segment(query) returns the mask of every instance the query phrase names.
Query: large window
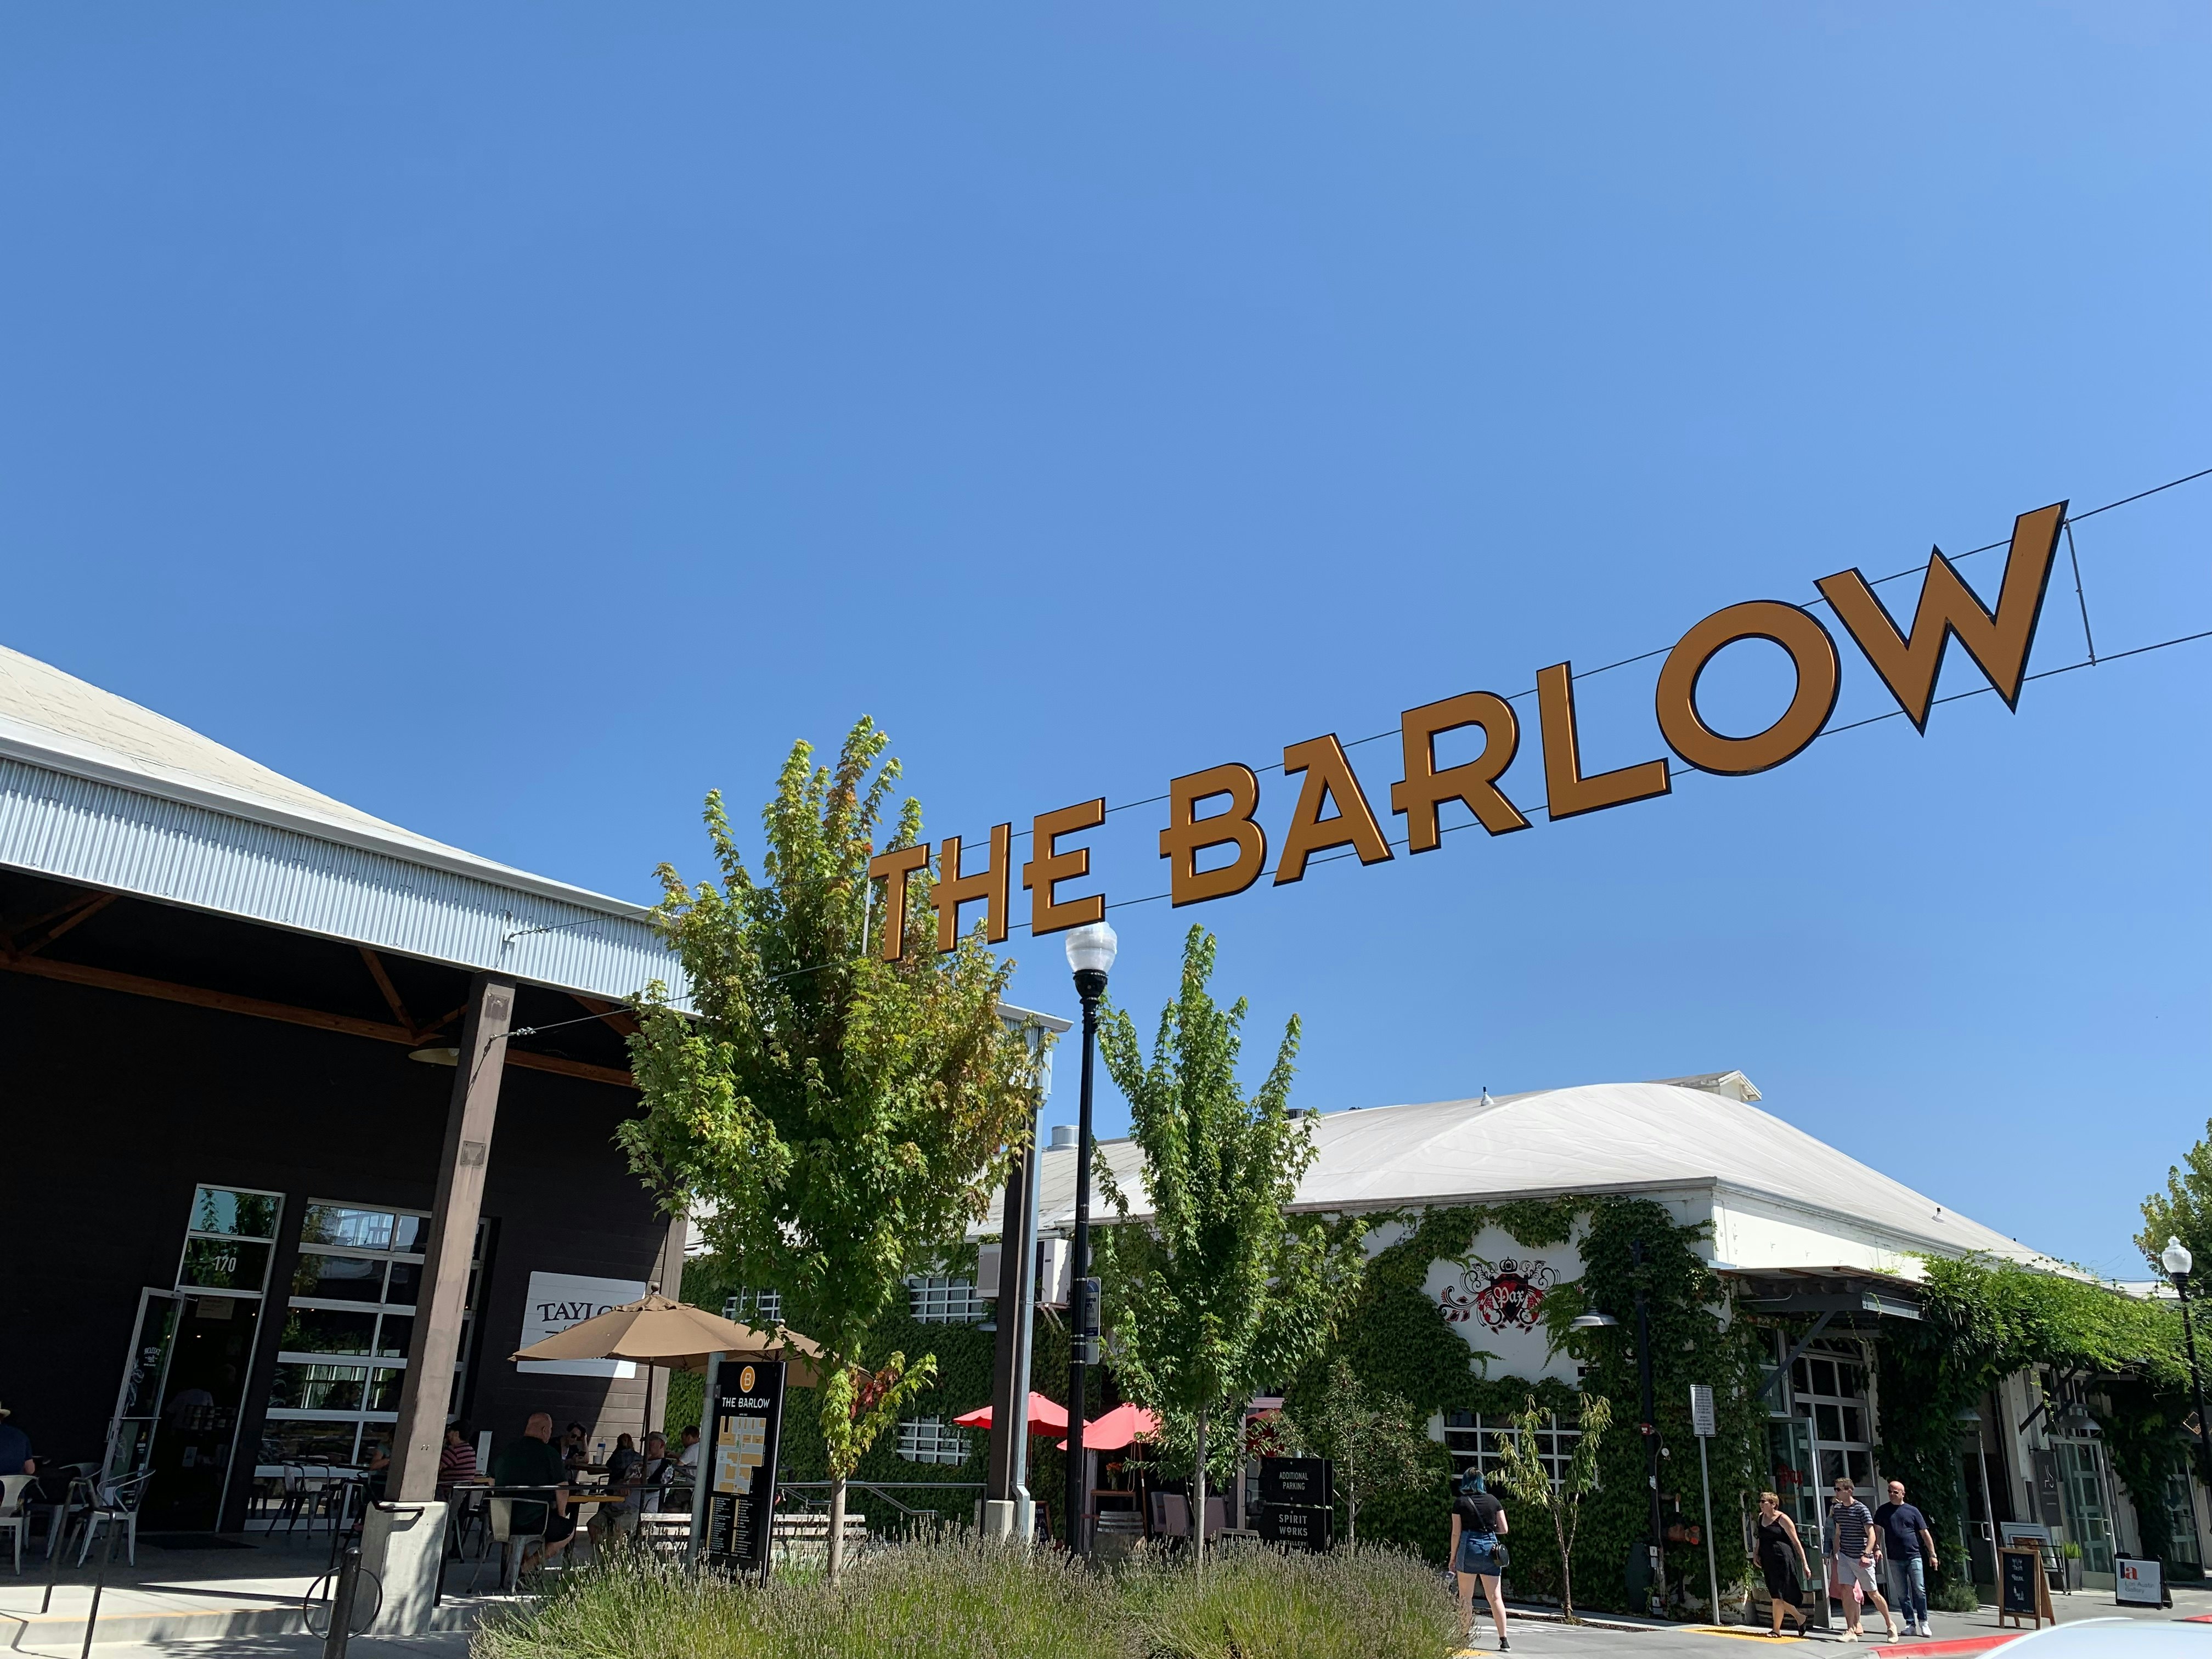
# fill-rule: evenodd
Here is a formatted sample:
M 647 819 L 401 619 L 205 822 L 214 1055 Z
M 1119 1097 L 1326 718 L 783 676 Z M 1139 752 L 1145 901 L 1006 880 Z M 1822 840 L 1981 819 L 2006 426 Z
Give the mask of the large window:
M 941 1416 L 903 1419 L 898 1425 L 897 1455 L 909 1462 L 955 1466 L 965 1462 L 969 1455 L 968 1437 L 963 1431 L 950 1426 Z
M 2168 1559 L 2179 1564 L 2201 1567 L 2197 1525 L 2192 1494 L 2190 1474 L 2185 1454 L 2179 1454 L 2168 1463 L 2163 1498 L 2169 1532 Z
M 264 1464 L 313 1461 L 357 1463 L 396 1420 L 424 1264 L 422 1249 L 427 1215 L 312 1200 L 303 1221 L 299 1256 L 293 1273 L 264 1436 Z M 470 1276 L 462 1336 L 455 1367 L 454 1397 L 468 1357 L 483 1234 L 480 1225 Z
M 971 1279 L 936 1276 L 918 1276 L 907 1279 L 911 1317 L 920 1322 L 977 1323 L 988 1316 L 993 1304 L 977 1296 Z
M 1501 1465 L 1499 1445 L 1516 1431 L 1506 1417 L 1455 1412 L 1445 1415 L 1443 1441 L 1452 1457 L 1455 1476 L 1472 1470 L 1493 1478 Z M 1556 1415 L 1547 1414 L 1533 1436 L 1538 1456 L 1555 1485 L 1563 1480 L 1582 1430 L 1561 1425 Z
M 1818 1341 L 1792 1364 L 1790 1382 L 1793 1414 L 1807 1423 L 1818 1451 L 1820 1486 L 1824 1495 L 1838 1479 L 1849 1476 L 1861 1498 L 1869 1498 L 1873 1476 L 1873 1427 L 1867 1395 L 1867 1372 L 1863 1349 L 1855 1342 Z

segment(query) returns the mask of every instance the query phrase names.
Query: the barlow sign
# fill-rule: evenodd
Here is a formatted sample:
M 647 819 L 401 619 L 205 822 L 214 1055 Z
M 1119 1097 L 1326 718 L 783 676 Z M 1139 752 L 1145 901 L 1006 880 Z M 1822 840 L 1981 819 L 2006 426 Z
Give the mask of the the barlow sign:
M 1705 772 L 1735 777 L 1768 770 L 1797 756 L 1820 734 L 1838 700 L 1841 663 L 1833 635 L 1809 610 L 1779 600 L 1752 600 L 1726 607 L 1691 627 L 1666 657 L 1655 699 L 1660 734 L 1680 759 Z M 1932 551 L 1910 629 L 1903 630 L 1857 568 L 1816 582 L 1824 599 L 1916 728 L 1924 731 L 1946 647 L 1955 637 L 2009 708 L 2016 706 L 2066 512 L 2063 501 L 2018 517 L 1995 608 L 1985 608 L 1939 548 Z M 1493 836 L 1527 829 L 1531 821 L 1498 783 L 1517 755 L 1522 732 L 1512 703 L 1494 691 L 1472 690 L 1406 711 L 1401 719 L 1403 776 L 1389 788 L 1389 811 L 1407 819 L 1406 850 L 1418 855 L 1439 847 L 1441 808 L 1456 800 Z M 1250 765 L 1231 761 L 1170 781 L 1169 824 L 1158 841 L 1176 907 L 1243 893 L 1268 868 L 1268 834 L 1257 820 L 1261 783 Z M 1300 881 L 1315 854 L 1349 848 L 1364 865 L 1392 860 L 1389 842 L 1337 736 L 1329 733 L 1289 744 L 1281 756 L 1285 775 L 1304 779 L 1273 865 L 1275 885 Z M 1598 774 L 1583 771 L 1571 663 L 1540 670 L 1535 686 L 1547 818 L 1560 819 L 1669 793 L 1669 764 L 1663 756 Z M 1701 718 L 1695 693 L 1704 669 L 1729 646 L 1752 639 L 1772 642 L 1790 656 L 1796 684 L 1789 706 L 1766 730 L 1740 738 L 1717 733 Z M 1090 875 L 1090 848 L 1060 843 L 1104 823 L 1106 801 L 1102 797 L 1036 816 L 1030 859 L 1020 866 L 1033 934 L 1048 934 L 1103 919 L 1104 894 L 1060 901 L 1057 888 Z M 988 867 L 970 871 L 959 836 L 943 841 L 926 902 L 935 908 L 939 950 L 955 946 L 962 905 L 983 904 L 987 939 L 1001 942 L 1010 931 L 1012 824 L 992 829 Z M 908 879 L 931 863 L 925 844 L 891 850 L 872 860 L 868 874 L 886 883 L 880 953 L 895 959 L 903 948 Z M 1440 769 L 1434 752 L 1437 738 L 1468 727 L 1482 731 L 1485 748 L 1474 761 Z M 1229 861 L 1201 869 L 1200 856 L 1225 850 Z

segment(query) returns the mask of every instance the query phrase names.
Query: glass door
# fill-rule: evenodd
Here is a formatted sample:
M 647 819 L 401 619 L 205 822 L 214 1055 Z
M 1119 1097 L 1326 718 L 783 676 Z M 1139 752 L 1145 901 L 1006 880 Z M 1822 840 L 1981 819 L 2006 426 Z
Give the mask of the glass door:
M 181 1299 L 173 1290 L 143 1288 L 131 1345 L 108 1435 L 103 1469 L 107 1479 L 118 1479 L 141 1472 L 147 1465 L 162 1389 L 176 1333 Z
M 149 1529 L 211 1531 L 220 1524 L 282 1203 L 281 1194 L 203 1186 L 197 1190 L 174 1293 L 176 1309 L 144 1465 L 153 1472 L 140 1515 Z
M 2109 1577 L 2115 1571 L 2112 1522 L 2105 1497 L 2101 1445 L 2091 1441 L 2054 1439 L 2067 1528 L 2069 1538 L 2080 1543 L 2084 1573 Z

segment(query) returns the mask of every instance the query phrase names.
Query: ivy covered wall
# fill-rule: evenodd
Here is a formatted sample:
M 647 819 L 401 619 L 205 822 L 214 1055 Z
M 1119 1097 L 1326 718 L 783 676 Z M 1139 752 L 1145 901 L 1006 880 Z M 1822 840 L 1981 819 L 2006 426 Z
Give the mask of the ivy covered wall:
M 1765 1407 L 1753 1400 L 1765 1339 L 1731 1316 L 1728 1292 L 1697 1254 L 1702 1228 L 1680 1226 L 1661 1205 L 1640 1199 L 1565 1200 L 1435 1208 L 1411 1218 L 1408 1234 L 1378 1254 L 1334 1346 L 1292 1384 L 1291 1410 L 1321 1385 L 1329 1361 L 1340 1353 L 1368 1383 L 1398 1395 L 1421 1413 L 1471 1412 L 1495 1419 L 1535 1402 L 1565 1414 L 1577 1409 L 1577 1391 L 1553 1379 L 1484 1376 L 1484 1363 L 1421 1288 L 1433 1261 L 1465 1257 L 1478 1234 L 1494 1225 L 1530 1251 L 1577 1241 L 1586 1267 L 1580 1280 L 1553 1287 L 1544 1309 L 1553 1338 L 1589 1369 L 1582 1387 L 1612 1401 L 1616 1421 L 1601 1456 L 1601 1487 L 1584 1501 L 1574 1555 L 1577 1604 L 1626 1609 L 1627 1559 L 1649 1534 L 1644 1445 L 1635 1427 L 1638 1407 L 1632 1310 L 1639 1283 L 1649 1296 L 1656 1417 L 1663 1445 L 1662 1492 L 1678 1498 L 1684 1520 L 1702 1520 L 1696 1441 L 1690 1433 L 1688 1384 L 1698 1381 L 1715 1389 L 1721 1431 L 1711 1445 L 1716 1545 L 1724 1590 L 1747 1573 L 1739 1507 L 1758 1488 L 1764 1462 Z M 1450 1457 L 1437 1445 L 1425 1486 L 1370 1498 L 1362 1507 L 1361 1535 L 1401 1543 L 1441 1564 L 1449 1541 Z M 1557 1594 L 1556 1546 L 1547 1532 L 1529 1524 L 1516 1537 L 1509 1577 L 1515 1593 Z M 1668 1548 L 1669 1585 L 1689 1584 L 1702 1598 L 1706 1571 L 1703 1543 Z M 1613 1314 L 1621 1323 L 1607 1330 L 1569 1332 L 1567 1322 L 1589 1308 Z M 1646 1255 L 1640 1269 L 1631 1261 L 1638 1238 Z

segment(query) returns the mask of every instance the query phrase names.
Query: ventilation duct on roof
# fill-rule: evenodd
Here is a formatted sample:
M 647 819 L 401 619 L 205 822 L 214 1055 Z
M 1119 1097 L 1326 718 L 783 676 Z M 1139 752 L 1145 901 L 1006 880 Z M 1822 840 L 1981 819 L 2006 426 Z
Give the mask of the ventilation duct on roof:
M 1747 1103 L 1761 1100 L 1761 1093 L 1741 1070 L 1733 1070 L 1729 1072 L 1649 1080 L 1656 1084 L 1686 1087 L 1712 1093 Z

